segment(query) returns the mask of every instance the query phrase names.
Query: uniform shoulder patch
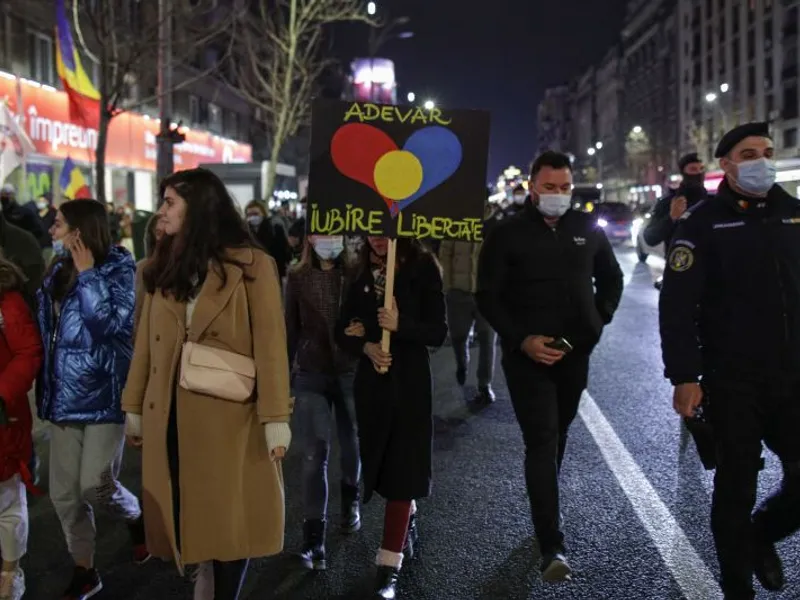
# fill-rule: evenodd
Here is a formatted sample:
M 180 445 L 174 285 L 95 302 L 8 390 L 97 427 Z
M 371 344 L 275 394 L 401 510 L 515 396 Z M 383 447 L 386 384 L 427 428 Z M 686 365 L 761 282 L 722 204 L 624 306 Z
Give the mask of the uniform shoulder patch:
M 695 261 L 694 250 L 689 246 L 677 242 L 670 251 L 668 259 L 668 264 L 671 270 L 677 272 L 685 272 L 692 268 Z

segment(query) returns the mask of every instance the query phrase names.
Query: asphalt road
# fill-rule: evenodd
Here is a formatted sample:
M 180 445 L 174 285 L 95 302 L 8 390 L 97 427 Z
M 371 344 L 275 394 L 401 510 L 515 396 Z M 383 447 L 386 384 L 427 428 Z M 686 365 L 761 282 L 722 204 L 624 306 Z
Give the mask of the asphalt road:
M 538 561 L 522 474 L 523 445 L 499 365 L 496 378 L 497 404 L 482 411 L 471 411 L 464 400 L 475 392 L 474 364 L 465 391 L 455 385 L 453 360 L 449 346 L 434 353 L 436 429 L 433 496 L 420 503 L 420 527 L 424 545 L 421 560 L 410 564 L 402 573 L 401 597 L 411 600 L 523 600 L 527 599 L 626 600 L 708 599 L 720 597 L 714 582 L 717 568 L 708 522 L 712 476 L 703 470 L 671 407 L 670 388 L 662 378 L 657 327 L 657 293 L 651 285 L 664 263 L 654 258 L 648 266 L 637 263 L 633 253 L 626 249 L 617 252 L 626 274 L 626 292 L 619 312 L 594 355 L 588 393 L 573 428 L 562 477 L 565 525 L 575 576 L 571 583 L 543 585 L 538 575 Z M 373 562 L 381 531 L 382 503 L 378 498 L 365 508 L 363 532 L 348 538 L 332 533 L 329 538 L 329 571 L 320 575 L 300 572 L 288 551 L 298 548 L 301 536 L 299 474 L 300 461 L 296 446 L 286 461 L 287 501 L 286 555 L 255 562 L 247 580 L 244 599 L 356 599 L 369 596 L 373 577 Z M 130 564 L 126 529 L 100 515 L 97 563 L 106 587 L 97 599 L 130 600 L 191 599 L 191 582 L 178 576 L 172 565 L 152 561 L 141 567 Z M 30 553 L 25 562 L 31 600 L 58 599 L 71 574 L 61 529 L 47 497 L 32 499 Z M 785 593 L 760 596 L 787 600 L 800 597 L 800 546 L 796 538 L 780 546 L 789 582 Z M 138 453 L 127 451 L 122 480 L 138 493 Z M 761 494 L 780 482 L 780 467 L 770 455 L 761 482 Z M 338 485 L 333 484 L 332 512 L 338 514 Z M 337 482 L 336 454 L 331 481 Z M 46 457 L 46 435 L 39 449 Z

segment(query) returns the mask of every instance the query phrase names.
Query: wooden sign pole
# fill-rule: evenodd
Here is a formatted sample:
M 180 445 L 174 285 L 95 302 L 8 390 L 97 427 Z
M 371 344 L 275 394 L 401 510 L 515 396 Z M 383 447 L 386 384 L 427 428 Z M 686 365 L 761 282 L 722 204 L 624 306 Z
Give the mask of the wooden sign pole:
M 387 257 L 387 264 L 384 301 L 384 308 L 388 310 L 392 310 L 394 293 L 393 291 L 395 276 L 396 250 L 397 239 L 390 239 L 388 244 Z M 390 341 L 391 331 L 384 329 L 382 333 L 381 348 L 384 352 L 388 353 L 390 349 Z M 377 372 L 384 374 L 388 372 L 388 368 L 382 367 Z

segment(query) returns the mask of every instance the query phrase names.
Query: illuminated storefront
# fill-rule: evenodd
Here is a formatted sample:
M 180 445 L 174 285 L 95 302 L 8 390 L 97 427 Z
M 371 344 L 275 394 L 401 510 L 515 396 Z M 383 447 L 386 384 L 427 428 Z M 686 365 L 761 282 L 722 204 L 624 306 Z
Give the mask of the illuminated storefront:
M 35 145 L 36 153 L 28 158 L 25 186 L 29 197 L 48 192 L 57 200 L 62 196 L 57 186 L 58 178 L 63 161 L 68 156 L 84 170 L 88 181 L 93 181 L 98 131 L 70 121 L 67 94 L 48 86 L 21 79 L 22 114 L 25 129 Z M 106 199 L 119 203 L 132 202 L 139 210 L 152 210 L 155 205 L 156 185 L 155 179 L 157 148 L 156 139 L 160 126 L 159 120 L 135 113 L 126 112 L 114 117 L 109 128 L 106 152 Z M 202 163 L 244 163 L 252 161 L 252 147 L 205 131 L 183 128 L 187 141 L 175 147 L 174 162 L 176 169 L 193 168 Z M 19 114 L 17 103 L 17 81 L 14 76 L 0 71 L 0 98 L 7 98 L 12 112 Z M 17 172 L 15 182 L 19 187 L 22 182 Z

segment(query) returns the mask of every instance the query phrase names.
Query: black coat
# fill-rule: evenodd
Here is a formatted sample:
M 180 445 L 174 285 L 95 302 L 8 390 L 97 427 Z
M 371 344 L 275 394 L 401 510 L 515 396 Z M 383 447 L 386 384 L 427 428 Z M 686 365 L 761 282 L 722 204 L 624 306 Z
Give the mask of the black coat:
M 589 353 L 599 340 L 604 326 L 610 322 L 619 304 L 623 288 L 623 276 L 610 243 L 592 215 L 570 210 L 559 220 L 555 229 L 551 229 L 535 206 L 528 203 L 522 212 L 497 224 L 483 245 L 479 259 L 477 301 L 480 312 L 500 335 L 505 351 L 519 351 L 522 343 L 530 334 L 566 338 L 577 351 Z
M 723 181 L 716 197 L 698 205 L 682 217 L 668 256 L 660 302 L 660 326 L 666 375 L 674 384 L 693 382 L 714 372 L 739 378 L 760 380 L 795 375 L 800 371 L 800 201 L 775 184 L 765 199 L 745 198 L 736 194 Z
M 362 350 L 365 341 L 380 342 L 382 332 L 377 322 L 377 313 L 382 304 L 375 295 L 373 275 L 368 269 L 351 285 L 342 309 L 336 333 L 339 346 L 360 357 L 355 379 L 354 391 L 366 503 L 374 491 L 389 500 L 408 500 L 426 497 L 430 494 L 433 431 L 432 418 L 432 383 L 428 347 L 442 345 L 447 334 L 442 278 L 438 265 L 430 254 L 422 254 L 420 258 L 399 267 L 396 274 L 394 291 L 400 313 L 398 331 L 391 335 L 392 365 L 386 375 L 379 374 Z M 347 337 L 343 331 L 352 319 L 360 320 L 366 328 L 366 338 Z
M 705 188 L 687 188 L 681 187 L 674 191 L 671 191 L 656 203 L 650 220 L 643 233 L 644 240 L 651 247 L 664 243 L 668 245 L 674 234 L 678 224 L 672 220 L 670 214 L 672 199 L 682 196 L 687 199 L 687 209 L 691 208 L 701 201 L 707 199 L 708 194 Z

